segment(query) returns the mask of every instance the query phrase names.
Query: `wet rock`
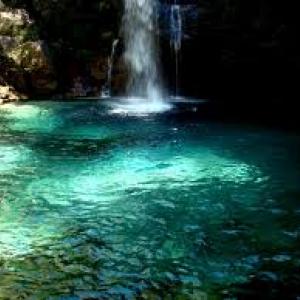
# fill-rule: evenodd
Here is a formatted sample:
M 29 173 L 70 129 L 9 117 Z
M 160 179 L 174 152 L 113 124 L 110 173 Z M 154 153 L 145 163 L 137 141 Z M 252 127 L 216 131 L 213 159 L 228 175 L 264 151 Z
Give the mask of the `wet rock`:
M 24 94 L 17 92 L 13 87 L 6 85 L 1 85 L 0 83 L 0 104 L 2 104 L 10 102 L 17 101 L 22 99 L 23 100 L 27 99 L 27 96 Z
M 41 94 L 47 94 L 55 91 L 57 87 L 57 84 L 52 63 L 48 55 L 47 54 L 48 50 L 46 44 L 42 41 L 36 41 L 34 42 L 27 42 L 14 49 L 8 54 L 11 59 L 19 66 L 28 72 L 31 80 L 31 84 L 36 93 Z
M 108 60 L 107 58 L 102 56 L 99 56 L 92 60 L 90 67 L 91 73 L 91 75 L 95 80 L 104 82 L 107 78 L 107 70 Z
M 20 0 L 14 1 L 6 0 L 1 2 L 0 11 L 0 50 L 6 58 L 11 60 L 13 64 L 7 64 L 4 68 L 1 60 L 1 71 L 11 75 L 10 84 L 19 91 L 24 92 L 32 97 L 38 96 L 47 97 L 59 94 L 72 98 L 81 96 L 99 96 L 102 87 L 105 83 L 107 78 L 107 64 L 112 41 L 117 37 L 122 6 L 121 1 L 100 1 L 92 0 L 88 4 L 83 1 L 72 2 L 71 0 L 53 1 L 46 1 L 34 0 L 30 2 Z M 120 86 L 124 87 L 124 77 L 119 71 L 118 66 L 112 84 L 117 93 Z M 88 86 L 79 86 L 77 77 L 81 77 L 88 82 Z M 76 65 L 76 72 L 71 72 L 70 67 Z M 26 80 L 19 81 L 20 74 L 26 77 Z M 116 61 L 116 66 L 120 64 Z
M 15 10 L 10 10 L 0 11 L 0 35 L 2 35 L 12 37 L 19 37 L 20 39 L 24 38 L 24 35 L 26 32 L 27 27 L 33 24 L 33 22 L 30 18 L 27 12 L 23 9 L 13 9 Z
M 18 46 L 19 42 L 19 39 L 14 37 L 4 35 L 0 35 L 0 46 L 5 52 L 8 51 L 9 51 Z
M 67 95 L 69 97 L 86 97 L 91 91 L 91 87 L 85 85 L 84 80 L 83 78 L 78 76 L 79 77 L 74 78 L 71 90 L 70 91 Z

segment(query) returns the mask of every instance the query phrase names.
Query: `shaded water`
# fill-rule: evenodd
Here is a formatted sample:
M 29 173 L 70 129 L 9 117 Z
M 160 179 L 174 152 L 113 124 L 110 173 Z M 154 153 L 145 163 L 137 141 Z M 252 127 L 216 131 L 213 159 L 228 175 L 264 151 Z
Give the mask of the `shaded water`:
M 298 286 L 299 265 L 300 203 L 299 136 L 252 127 L 214 123 L 199 120 L 193 112 L 174 110 L 168 113 L 141 117 L 112 114 L 110 108 L 96 103 L 63 103 L 45 102 L 18 106 L 6 106 L 0 110 L 0 299 L 206 299 L 222 299 L 245 293 L 251 299 L 258 293 L 263 293 L 249 283 L 256 281 L 264 283 L 275 298 L 287 284 Z M 295 299 L 298 291 L 290 290 L 283 299 Z

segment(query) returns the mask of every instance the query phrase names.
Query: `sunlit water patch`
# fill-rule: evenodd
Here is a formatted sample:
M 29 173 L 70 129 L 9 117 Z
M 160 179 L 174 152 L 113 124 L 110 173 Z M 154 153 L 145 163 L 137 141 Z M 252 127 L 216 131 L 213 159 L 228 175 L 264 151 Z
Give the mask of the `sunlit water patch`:
M 0 287 L 0 299 L 38 298 L 43 299 L 126 299 L 197 299 L 202 296 L 233 297 L 242 291 L 255 295 L 254 281 L 272 286 L 275 294 L 288 282 L 297 282 L 295 275 L 300 265 L 298 245 L 300 232 L 299 177 L 299 140 L 297 135 L 248 127 L 203 122 L 184 112 L 140 115 L 120 114 L 112 115 L 108 104 L 88 103 L 45 103 L 11 107 L 9 112 L 0 110 L 0 264 L 1 268 Z M 53 126 L 43 126 L 52 119 Z
M 30 105 L 30 104 L 18 106 L 12 104 L 8 104 L 1 109 L 8 122 L 7 125 L 8 128 L 17 132 L 24 131 L 36 131 L 40 132 L 42 131 L 47 133 L 52 131 L 52 130 L 60 125 L 60 119 L 50 107 L 40 107 L 36 105 Z
M 18 167 L 21 163 L 27 160 L 31 153 L 29 149 L 25 147 L 13 145 L 9 145 L 5 144 L 4 145 L 0 144 L 0 173 L 2 172 L 13 171 L 13 169 Z

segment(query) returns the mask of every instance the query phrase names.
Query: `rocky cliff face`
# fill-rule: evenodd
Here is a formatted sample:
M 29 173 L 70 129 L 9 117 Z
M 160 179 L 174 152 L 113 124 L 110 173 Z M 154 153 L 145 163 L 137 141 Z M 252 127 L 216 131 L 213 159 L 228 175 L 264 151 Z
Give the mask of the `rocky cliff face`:
M 99 90 L 106 80 L 107 59 L 109 55 L 112 42 L 119 34 L 119 25 L 121 9 L 121 1 L 89 1 L 89 3 L 80 0 L 74 1 L 67 0 L 57 1 L 34 0 L 30 1 L 22 0 L 1 0 L 0 5 L 0 97 L 2 101 L 14 100 L 18 98 L 44 98 L 54 97 L 59 95 L 73 97 L 99 94 Z M 82 88 L 77 88 L 80 80 Z
M 231 0 L 178 0 L 179 5 L 192 6 L 191 13 L 194 22 L 189 22 L 189 15 L 184 21 L 185 30 L 182 51 L 180 57 L 180 89 L 182 94 L 198 97 L 225 97 L 238 99 L 246 94 L 250 100 L 263 90 L 263 97 L 285 97 L 287 92 L 291 95 L 299 91 L 294 73 L 299 73 L 300 63 L 298 40 L 300 26 L 295 1 L 289 0 L 283 3 L 278 0 L 255 0 L 251 1 Z M 69 97 L 98 95 L 106 80 L 107 62 L 114 38 L 119 37 L 122 11 L 122 0 L 0 0 L 0 73 L 1 99 L 15 99 L 19 97 L 46 98 L 58 96 Z M 166 82 L 171 91 L 174 87 L 174 58 L 170 52 L 170 41 L 161 31 L 162 59 Z M 126 74 L 121 58 L 122 44 L 120 41 L 112 85 L 116 93 L 123 93 Z M 172 0 L 160 0 L 162 4 L 173 4 Z

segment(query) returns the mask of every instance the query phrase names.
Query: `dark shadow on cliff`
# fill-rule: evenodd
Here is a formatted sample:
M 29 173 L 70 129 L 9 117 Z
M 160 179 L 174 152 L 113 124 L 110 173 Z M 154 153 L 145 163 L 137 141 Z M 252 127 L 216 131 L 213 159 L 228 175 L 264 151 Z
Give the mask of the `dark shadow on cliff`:
M 180 54 L 179 79 L 179 88 L 180 94 L 198 98 L 208 98 L 212 100 L 217 108 L 216 114 L 243 119 L 247 118 L 267 120 L 272 118 L 276 122 L 296 123 L 297 115 L 297 100 L 300 95 L 297 80 L 300 69 L 300 50 L 298 41 L 300 24 L 295 1 L 288 1 L 284 3 L 279 1 L 257 0 L 249 2 L 241 1 L 196 1 L 177 1 L 181 4 L 197 4 L 200 13 L 197 22 L 191 22 L 188 17 L 184 21 L 185 36 Z M 163 39 L 163 61 L 165 66 L 169 89 L 174 91 L 175 77 L 174 55 L 170 53 L 169 40 Z
M 28 88 L 28 74 L 25 69 L 16 64 L 12 59 L 6 56 L 4 52 L 2 47 L 0 45 L 0 61 L 1 69 L 0 80 L 0 84 L 11 86 L 17 90 L 18 92 L 27 93 L 29 92 Z

